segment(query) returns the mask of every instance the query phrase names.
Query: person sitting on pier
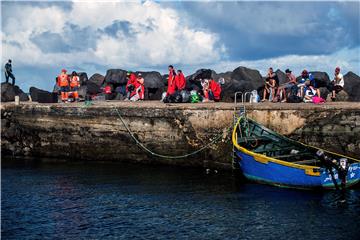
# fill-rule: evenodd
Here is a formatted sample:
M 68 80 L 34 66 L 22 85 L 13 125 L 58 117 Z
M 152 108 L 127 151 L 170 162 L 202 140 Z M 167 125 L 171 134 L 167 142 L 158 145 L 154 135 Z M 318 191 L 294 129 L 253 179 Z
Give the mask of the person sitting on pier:
M 336 100 L 336 94 L 343 90 L 344 86 L 344 80 L 343 76 L 340 72 L 340 67 L 336 67 L 335 71 L 334 78 L 331 82 L 330 86 L 330 90 L 332 95 L 331 96 L 331 100 L 334 101 Z
M 313 82 L 312 82 L 308 79 L 307 81 L 306 79 L 304 90 L 304 96 L 303 101 L 306 102 L 313 102 L 313 97 L 320 97 L 320 91 L 313 86 Z
M 308 71 L 305 69 L 304 69 L 301 74 L 301 78 L 298 83 L 298 85 L 297 85 L 299 89 L 298 94 L 298 96 L 303 98 L 304 97 L 305 83 L 307 81 L 309 81 L 310 83 L 309 75 Z
M 145 91 L 144 84 L 144 78 L 143 78 L 141 73 L 138 73 L 136 81 L 134 84 L 134 88 L 133 91 L 130 92 L 130 96 L 129 100 L 131 101 L 135 101 L 144 100 L 144 95 Z
M 268 94 L 269 101 L 273 101 L 273 100 L 275 93 L 276 87 L 278 80 L 278 78 L 275 72 L 273 72 L 273 68 L 271 66 L 268 70 L 268 73 L 265 80 L 265 84 L 264 89 L 262 102 L 266 101 L 267 96 Z
M 203 94 L 204 92 L 203 102 L 207 102 L 212 101 L 219 102 L 221 97 L 221 87 L 219 82 L 218 84 L 215 80 L 211 79 L 210 80 L 204 79 L 201 83 L 203 87 Z
M 287 69 L 285 70 L 287 82 L 284 84 L 278 87 L 277 93 L 276 95 L 279 101 L 284 102 L 288 101 L 287 100 L 288 94 L 295 86 L 297 90 L 296 83 L 296 77 L 293 75 L 291 70 Z
M 133 72 L 129 71 L 127 73 L 127 81 L 128 79 L 126 86 L 126 99 L 130 100 L 130 94 L 133 90 L 134 91 L 137 80 L 137 78 L 135 74 Z
M 70 92 L 71 92 L 74 99 L 74 101 L 79 101 L 79 96 L 78 92 L 80 85 L 80 79 L 78 75 L 75 71 L 73 71 L 70 78 Z
M 61 99 L 64 103 L 65 102 L 68 100 L 69 82 L 69 76 L 65 73 L 67 72 L 66 69 L 62 69 L 60 74 L 57 79 L 58 85 L 60 87 Z

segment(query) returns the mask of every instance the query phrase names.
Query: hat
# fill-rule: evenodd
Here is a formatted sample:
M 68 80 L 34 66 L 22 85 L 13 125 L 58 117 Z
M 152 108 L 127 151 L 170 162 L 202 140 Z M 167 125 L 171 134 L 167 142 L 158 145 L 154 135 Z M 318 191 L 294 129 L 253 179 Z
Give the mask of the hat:
M 340 72 L 340 67 L 336 67 L 335 72 Z
M 288 69 L 287 70 L 286 68 L 285 73 L 291 73 L 292 71 Z
M 61 72 L 65 72 L 66 74 L 67 70 L 66 69 L 62 69 Z
M 137 76 L 138 76 L 138 77 L 143 75 L 140 73 L 139 72 Z

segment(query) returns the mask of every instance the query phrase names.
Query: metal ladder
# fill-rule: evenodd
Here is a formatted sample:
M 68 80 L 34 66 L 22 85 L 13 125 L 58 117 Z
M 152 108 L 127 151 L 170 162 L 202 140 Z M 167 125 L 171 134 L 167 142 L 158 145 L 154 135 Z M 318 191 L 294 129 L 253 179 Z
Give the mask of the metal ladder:
M 246 108 L 245 103 L 248 95 L 249 97 L 249 94 L 251 98 L 251 92 L 244 92 L 244 93 L 240 91 L 234 93 L 234 106 L 233 121 L 233 125 L 234 127 L 240 117 L 245 116 L 246 118 Z M 236 165 L 235 158 L 236 158 L 235 153 L 235 148 L 233 143 L 232 160 L 232 166 L 234 170 L 236 168 L 235 163 Z M 238 102 L 238 96 L 240 96 L 241 100 L 241 104 L 239 107 L 237 106 Z

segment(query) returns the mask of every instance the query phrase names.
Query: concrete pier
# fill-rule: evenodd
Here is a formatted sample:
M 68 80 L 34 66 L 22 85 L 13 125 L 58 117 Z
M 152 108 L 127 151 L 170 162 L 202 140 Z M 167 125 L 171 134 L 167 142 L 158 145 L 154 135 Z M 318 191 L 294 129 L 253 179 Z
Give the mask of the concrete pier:
M 228 103 L 167 104 L 156 101 L 134 102 L 111 102 L 94 102 L 93 106 L 85 107 L 84 103 L 56 104 L 22 103 L 18 106 L 13 103 L 1 103 L 1 149 L 3 155 L 27 156 L 53 158 L 65 158 L 71 161 L 90 161 L 137 162 L 153 164 L 167 164 L 189 166 L 196 166 L 225 169 L 231 167 L 232 145 L 230 137 L 230 132 L 225 130 L 233 123 L 234 104 Z M 269 128 L 287 136 L 305 143 L 358 158 L 360 154 L 360 103 L 348 102 L 336 102 L 319 105 L 300 103 L 295 104 L 283 103 L 274 104 L 270 103 L 246 104 L 248 116 Z M 148 148 L 157 153 L 167 155 L 182 155 L 195 151 L 213 140 L 215 136 L 221 135 L 220 139 L 206 150 L 187 158 L 179 159 L 160 158 L 147 153 L 136 144 L 117 115 L 116 108 L 136 138 Z

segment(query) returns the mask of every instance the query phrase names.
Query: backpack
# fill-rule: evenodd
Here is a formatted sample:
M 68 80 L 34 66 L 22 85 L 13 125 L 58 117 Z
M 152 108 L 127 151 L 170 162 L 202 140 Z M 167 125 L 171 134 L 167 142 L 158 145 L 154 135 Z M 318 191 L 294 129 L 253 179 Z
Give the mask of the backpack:
M 287 102 L 290 103 L 298 103 L 302 102 L 302 98 L 298 96 L 294 95 L 292 95 L 288 97 Z

